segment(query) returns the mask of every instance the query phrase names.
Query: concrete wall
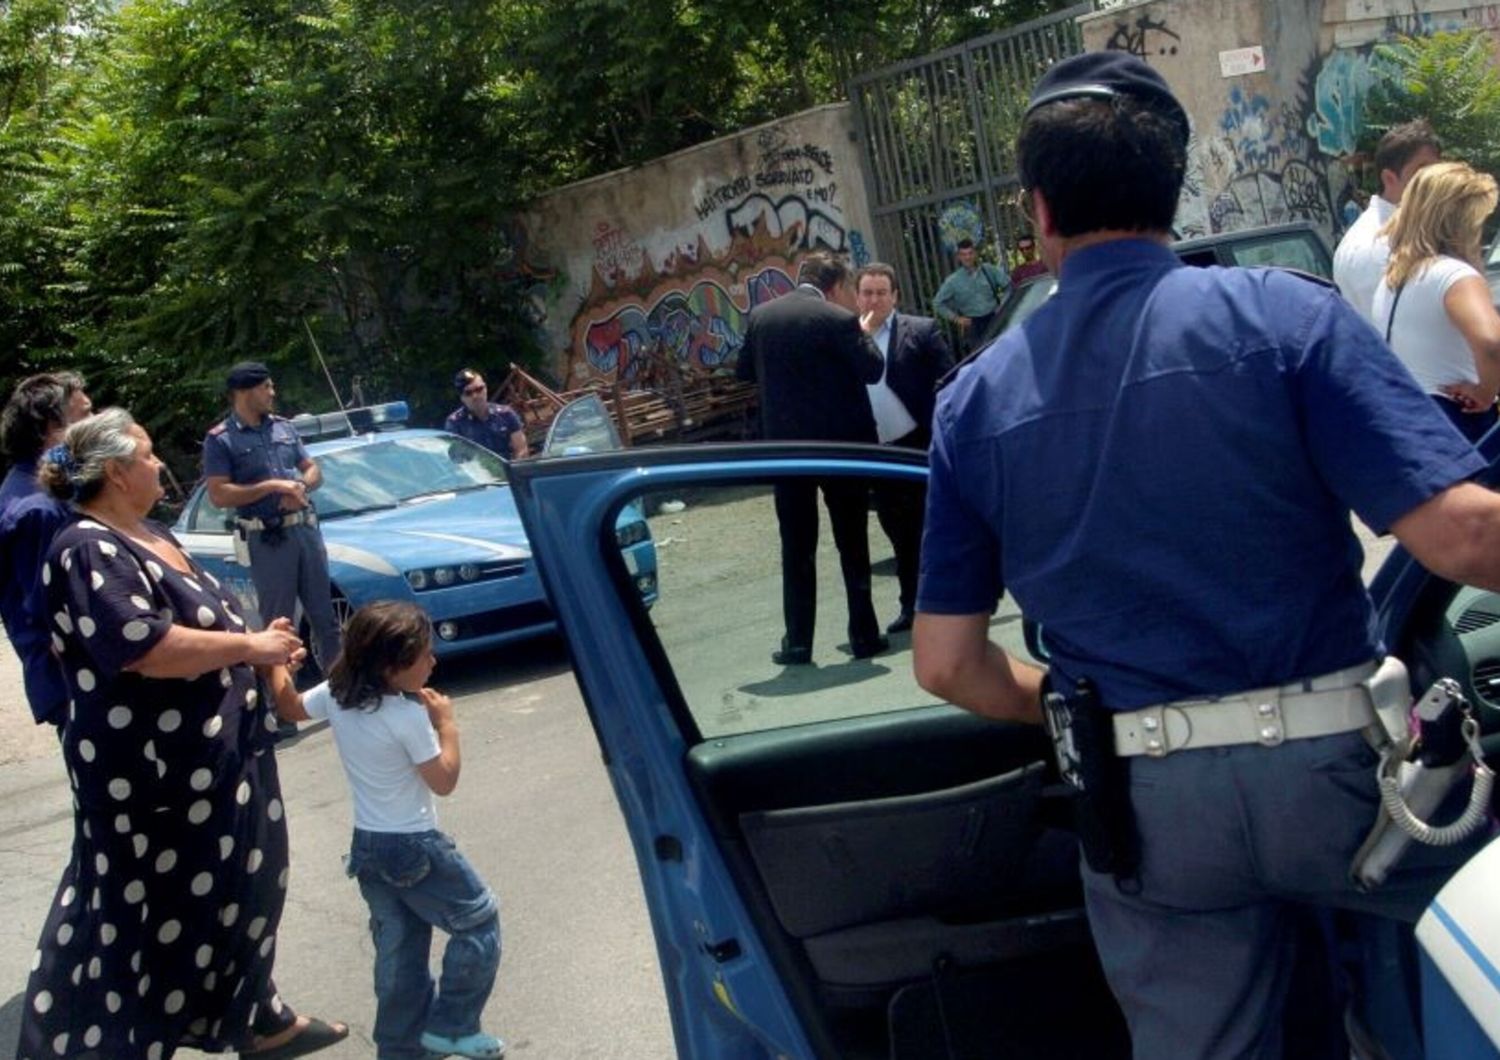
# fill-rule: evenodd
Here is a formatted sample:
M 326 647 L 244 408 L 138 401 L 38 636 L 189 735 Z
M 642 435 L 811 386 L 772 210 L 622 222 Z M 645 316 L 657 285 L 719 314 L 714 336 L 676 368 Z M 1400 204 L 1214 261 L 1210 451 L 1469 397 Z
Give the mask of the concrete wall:
M 869 260 L 871 227 L 849 105 L 822 107 L 627 169 L 561 188 L 528 205 L 515 234 L 522 266 L 534 277 L 533 302 L 556 375 L 574 385 L 598 377 L 634 378 L 642 368 L 641 354 L 664 348 L 680 366 L 709 371 L 732 366 L 741 342 L 749 308 L 791 288 L 799 259 L 819 247 L 845 253 L 856 264 Z
M 1446 0 L 1150 0 L 1116 7 L 1080 19 L 1086 50 L 1125 49 L 1141 56 L 1162 72 L 1188 109 L 1193 127 L 1188 176 L 1177 220 L 1178 235 L 1185 237 L 1295 220 L 1311 220 L 1332 239 L 1358 214 L 1352 156 L 1362 128 L 1364 99 L 1373 81 L 1370 65 L 1374 44 L 1404 34 L 1418 35 L 1467 26 L 1500 29 L 1500 4 L 1472 5 Z M 1257 46 L 1264 61 L 1258 66 L 1248 50 Z

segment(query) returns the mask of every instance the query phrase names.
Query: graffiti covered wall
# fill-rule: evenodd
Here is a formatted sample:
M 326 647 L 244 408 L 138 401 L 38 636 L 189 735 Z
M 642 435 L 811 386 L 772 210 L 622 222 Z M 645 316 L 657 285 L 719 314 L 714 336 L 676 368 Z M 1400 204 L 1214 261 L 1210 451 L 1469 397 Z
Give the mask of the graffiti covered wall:
M 1187 178 L 1177 217 L 1177 235 L 1187 237 L 1298 220 L 1313 222 L 1333 240 L 1361 210 L 1351 173 L 1367 95 L 1376 78 L 1374 44 L 1403 34 L 1418 35 L 1470 25 L 1500 31 L 1500 4 L 1473 5 L 1441 0 L 1150 0 L 1144 3 L 1112 7 L 1081 20 L 1087 49 L 1125 49 L 1147 60 L 1164 75 L 1188 109 L 1193 127 Z
M 816 248 L 844 253 L 856 264 L 870 259 L 869 223 L 848 105 L 819 108 L 622 171 L 561 188 L 532 203 L 519 220 L 531 257 L 554 273 L 542 309 L 556 377 L 576 383 L 599 377 L 636 378 L 650 353 L 664 354 L 681 367 L 705 372 L 732 367 L 740 346 L 749 309 L 792 288 L 798 260 Z

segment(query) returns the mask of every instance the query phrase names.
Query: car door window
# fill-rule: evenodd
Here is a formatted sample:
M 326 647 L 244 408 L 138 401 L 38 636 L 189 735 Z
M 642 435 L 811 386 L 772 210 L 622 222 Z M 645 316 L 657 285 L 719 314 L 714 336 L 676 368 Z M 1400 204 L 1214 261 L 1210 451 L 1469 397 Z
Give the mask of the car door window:
M 190 532 L 213 534 L 228 534 L 233 527 L 234 511 L 220 508 L 212 502 L 206 489 L 200 491 L 198 499 L 190 514 L 187 527 Z
M 1294 269 L 1319 275 L 1326 275 L 1327 269 L 1324 263 L 1324 255 L 1306 238 L 1296 235 L 1230 245 L 1227 251 L 1234 264 L 1242 266 L 1277 266 Z
M 846 595 L 826 507 L 820 501 L 816 567 L 816 622 L 811 665 L 780 666 L 771 660 L 784 632 L 780 542 L 773 483 L 705 486 L 647 494 L 634 500 L 646 511 L 654 545 L 658 595 L 646 616 L 699 738 L 705 739 L 927 707 L 940 702 L 918 686 L 912 672 L 910 632 L 890 635 L 890 650 L 867 659 L 854 659 L 848 637 Z M 872 504 L 867 526 L 875 613 L 882 629 L 896 617 L 901 606 L 893 552 Z M 1022 651 L 1020 622 L 1014 612 L 1003 611 L 995 619 L 997 634 Z M 889 488 L 889 481 L 851 480 L 871 489 Z

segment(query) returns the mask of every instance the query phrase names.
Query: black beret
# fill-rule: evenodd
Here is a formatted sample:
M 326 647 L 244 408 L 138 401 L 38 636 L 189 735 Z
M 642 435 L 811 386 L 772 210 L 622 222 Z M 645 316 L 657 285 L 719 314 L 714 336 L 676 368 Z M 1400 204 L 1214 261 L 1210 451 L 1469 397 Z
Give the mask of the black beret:
M 235 364 L 231 369 L 227 378 L 227 386 L 229 390 L 238 390 L 254 388 L 272 377 L 270 371 L 263 363 L 257 362 L 245 361 Z
M 1073 56 L 1054 65 L 1039 79 L 1031 95 L 1026 112 L 1028 116 L 1043 105 L 1064 100 L 1082 98 L 1108 99 L 1123 96 L 1130 96 L 1150 104 L 1177 120 L 1181 128 L 1184 142 L 1189 136 L 1189 124 L 1186 112 L 1162 76 L 1146 62 L 1125 51 L 1106 50 Z

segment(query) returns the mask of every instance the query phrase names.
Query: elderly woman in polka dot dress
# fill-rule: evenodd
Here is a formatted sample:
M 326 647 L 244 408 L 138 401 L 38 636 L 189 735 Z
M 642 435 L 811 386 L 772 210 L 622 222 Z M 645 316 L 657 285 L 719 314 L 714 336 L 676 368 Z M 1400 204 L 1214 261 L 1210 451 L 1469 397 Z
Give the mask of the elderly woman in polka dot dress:
M 72 501 L 79 518 L 57 535 L 43 571 L 54 632 L 72 699 L 63 731 L 63 751 L 74 794 L 75 834 L 71 857 L 46 920 L 26 991 L 18 1055 L 25 1060 L 59 1057 L 163 1060 L 183 1046 L 275 1060 L 311 1053 L 346 1036 L 347 1027 L 296 1015 L 277 995 L 271 973 L 288 879 L 288 841 L 272 744 L 277 724 L 270 705 L 258 698 L 255 667 L 285 666 L 304 653 L 285 618 L 260 633 L 248 630 L 232 595 L 190 559 L 165 528 L 146 517 L 163 493 L 150 439 L 123 409 L 110 409 L 71 427 L 63 444 L 48 453 L 39 478 L 52 495 Z

